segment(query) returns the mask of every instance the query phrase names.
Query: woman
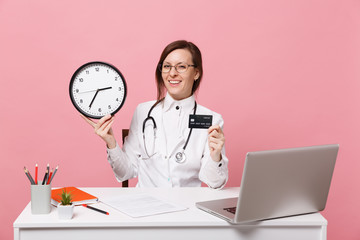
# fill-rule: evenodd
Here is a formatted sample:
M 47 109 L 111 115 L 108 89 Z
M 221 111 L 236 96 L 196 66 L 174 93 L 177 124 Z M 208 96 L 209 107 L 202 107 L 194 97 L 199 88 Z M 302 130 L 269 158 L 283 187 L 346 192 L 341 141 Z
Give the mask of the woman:
M 138 187 L 200 187 L 202 181 L 212 188 L 220 188 L 224 186 L 228 178 L 227 159 L 225 155 L 224 144 L 225 139 L 222 131 L 223 119 L 220 115 L 196 103 L 194 95 L 200 84 L 203 74 L 201 52 L 193 43 L 181 40 L 169 44 L 162 53 L 156 69 L 156 79 L 158 94 L 157 101 L 152 101 L 139 104 L 133 116 L 128 136 L 125 140 L 122 150 L 117 143 L 111 128 L 115 118 L 109 115 L 102 118 L 97 123 L 88 118 L 82 117 L 94 128 L 96 133 L 107 143 L 108 160 L 119 182 L 138 176 Z M 191 114 L 212 116 L 213 125 L 207 129 L 189 129 L 189 118 Z

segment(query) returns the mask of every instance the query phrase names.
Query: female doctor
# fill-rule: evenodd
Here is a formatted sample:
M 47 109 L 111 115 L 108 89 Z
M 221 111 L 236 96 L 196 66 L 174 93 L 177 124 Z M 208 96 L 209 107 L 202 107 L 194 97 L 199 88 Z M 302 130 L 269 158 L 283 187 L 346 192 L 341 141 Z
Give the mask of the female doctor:
M 137 187 L 200 187 L 202 182 L 213 188 L 220 188 L 224 186 L 228 177 L 228 160 L 225 155 L 224 143 L 225 139 L 222 129 L 223 121 L 221 115 L 197 104 L 194 94 L 199 87 L 203 73 L 201 53 L 197 46 L 190 42 L 181 40 L 170 43 L 163 51 L 156 67 L 157 101 L 152 101 L 139 104 L 134 113 L 128 135 L 121 149 L 116 141 L 111 127 L 114 122 L 114 116 L 108 115 L 100 119 L 97 123 L 90 119 L 82 116 L 94 129 L 96 134 L 100 136 L 107 144 L 107 158 L 113 170 L 118 181 L 124 181 L 131 178 L 138 177 Z M 195 129 L 189 128 L 189 118 L 190 114 L 203 115 L 212 115 L 214 124 L 208 129 Z

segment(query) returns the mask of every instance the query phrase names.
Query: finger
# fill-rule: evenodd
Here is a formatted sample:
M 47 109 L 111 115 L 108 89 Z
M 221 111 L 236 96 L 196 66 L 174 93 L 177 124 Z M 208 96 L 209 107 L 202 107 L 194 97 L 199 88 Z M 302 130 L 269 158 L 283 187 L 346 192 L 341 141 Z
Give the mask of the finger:
M 208 137 L 208 141 L 210 142 L 214 142 L 219 143 L 223 145 L 224 145 L 225 141 L 225 138 L 223 134 L 219 134 L 219 136 L 214 136 L 210 134 Z
M 109 114 L 107 115 L 106 115 L 103 117 L 98 121 L 98 125 L 100 126 L 105 122 L 112 118 L 113 117 Z
M 224 139 L 225 138 L 223 133 L 221 132 L 216 131 L 218 130 L 213 130 L 208 136 L 208 137 L 212 137 L 220 139 Z
M 89 118 L 81 114 L 79 115 L 90 125 L 95 128 L 96 124 L 96 122 L 95 122 Z
M 99 130 L 99 129 L 95 131 L 96 134 L 104 139 L 106 139 L 104 138 L 108 135 L 113 135 L 111 134 L 110 134 L 112 123 L 114 121 L 110 121 L 110 122 L 107 126 L 107 127 L 101 130 Z
M 113 121 L 114 123 L 114 118 L 111 118 L 105 122 L 100 126 L 98 128 L 99 131 L 105 131 L 105 130 L 108 126 L 110 123 L 111 125 Z
M 209 145 L 209 147 L 211 151 L 215 151 L 220 152 L 221 149 L 219 145 L 213 142 L 210 142 Z
M 220 152 L 222 149 L 224 145 L 223 142 L 211 142 L 210 141 L 209 146 Z
M 107 133 L 111 131 L 110 130 L 114 121 L 114 119 L 113 119 L 110 121 L 109 122 L 105 128 L 104 131 L 105 132 Z
M 220 143 L 222 142 L 221 139 L 213 137 L 209 137 L 209 142 Z
M 110 118 L 108 118 L 108 114 L 107 116 L 105 116 L 98 121 L 95 127 L 96 132 L 98 129 L 102 129 L 106 127 L 109 121 L 113 119 L 114 118 L 110 116 Z
M 208 136 L 210 137 L 221 138 L 222 134 L 223 133 L 219 133 L 217 130 L 213 130 Z
M 211 126 L 208 130 L 208 132 L 209 134 L 215 130 L 220 133 L 222 133 L 222 131 L 219 125 L 215 125 Z
M 212 139 L 209 141 L 209 145 L 211 143 L 213 147 L 215 145 L 213 145 L 214 143 L 217 147 L 216 148 L 220 150 L 223 148 L 224 144 L 224 140 L 222 139 Z

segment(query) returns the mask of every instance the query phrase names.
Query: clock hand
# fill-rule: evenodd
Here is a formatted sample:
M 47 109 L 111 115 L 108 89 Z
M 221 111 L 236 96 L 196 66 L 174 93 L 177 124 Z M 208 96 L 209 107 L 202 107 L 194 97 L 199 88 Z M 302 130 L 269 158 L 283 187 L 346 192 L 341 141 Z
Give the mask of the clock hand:
M 95 94 L 89 106 L 90 109 L 99 91 L 99 89 L 97 89 Z
M 98 89 L 100 91 L 105 90 L 112 89 L 112 87 L 108 87 L 104 88 Z
M 90 109 L 98 93 L 99 92 L 103 90 L 112 89 L 112 87 L 107 87 L 105 88 L 97 89 L 95 94 L 89 106 Z
M 90 92 L 98 91 L 99 89 L 99 91 L 104 90 L 110 89 L 113 87 L 108 87 L 104 88 L 91 90 L 80 92 L 78 93 L 80 94 Z
M 94 89 L 96 90 L 91 90 L 80 92 L 78 93 L 80 94 L 84 93 L 97 91 L 99 89 Z

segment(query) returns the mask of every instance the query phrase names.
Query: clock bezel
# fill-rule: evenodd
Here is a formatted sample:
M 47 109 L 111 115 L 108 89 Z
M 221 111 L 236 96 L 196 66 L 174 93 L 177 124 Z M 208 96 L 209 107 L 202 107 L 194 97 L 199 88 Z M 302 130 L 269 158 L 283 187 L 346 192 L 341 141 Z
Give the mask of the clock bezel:
M 125 102 L 127 94 L 127 88 L 126 81 L 123 75 L 118 68 L 117 69 L 114 65 L 101 61 L 93 61 L 84 64 L 77 69 L 72 76 L 70 81 L 69 90 L 70 98 L 72 103 L 77 110 L 79 112 L 85 116 L 94 119 L 99 119 L 105 116 L 106 115 L 100 116 L 95 116 L 83 111 L 78 105 L 75 100 L 73 94 L 72 89 L 73 91 L 73 83 L 79 72 L 84 68 L 90 65 L 97 64 L 105 65 L 111 68 L 117 72 L 121 78 L 122 83 L 123 81 L 124 89 L 124 95 L 122 103 L 113 111 L 112 110 L 110 114 L 113 116 L 114 115 L 121 109 Z

